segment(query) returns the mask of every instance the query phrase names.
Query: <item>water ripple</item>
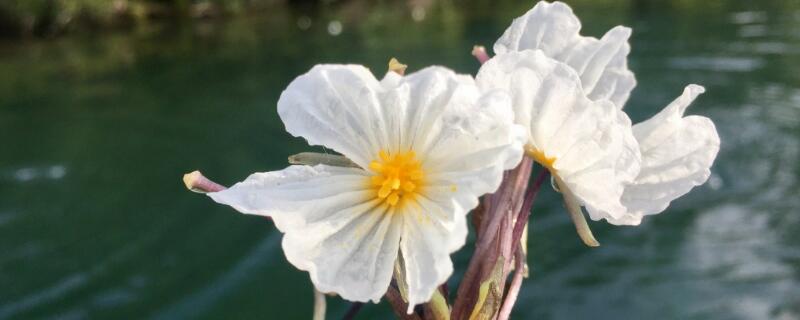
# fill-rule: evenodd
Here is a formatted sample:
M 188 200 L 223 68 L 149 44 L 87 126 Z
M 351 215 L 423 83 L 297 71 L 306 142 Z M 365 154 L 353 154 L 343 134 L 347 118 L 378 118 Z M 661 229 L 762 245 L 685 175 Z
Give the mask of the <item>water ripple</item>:
M 727 72 L 751 72 L 759 69 L 765 64 L 764 60 L 760 58 L 740 57 L 678 57 L 669 59 L 669 65 L 674 68 L 688 70 L 703 70 Z
M 234 266 L 228 271 L 210 283 L 204 288 L 184 298 L 180 301 L 156 313 L 151 319 L 158 320 L 165 319 L 195 318 L 201 315 L 217 301 L 234 290 L 240 285 L 248 279 L 248 275 L 263 270 L 263 268 L 271 262 L 275 252 L 280 249 L 280 243 L 281 233 L 277 232 L 273 232 L 266 236 L 245 256 Z

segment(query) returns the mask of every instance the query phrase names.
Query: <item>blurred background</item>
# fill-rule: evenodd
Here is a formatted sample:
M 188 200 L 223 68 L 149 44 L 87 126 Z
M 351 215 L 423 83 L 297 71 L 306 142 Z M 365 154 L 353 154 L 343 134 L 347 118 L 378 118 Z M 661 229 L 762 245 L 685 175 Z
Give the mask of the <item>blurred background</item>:
M 474 43 L 491 46 L 511 21 L 532 7 L 533 1 L 490 0 L 474 1 L 319 1 L 245 0 L 223 1 L 177 0 L 1 0 L 0 5 L 0 319 L 179 319 L 302 319 L 311 317 L 313 298 L 309 277 L 287 263 L 280 249 L 280 234 L 264 218 L 245 216 L 184 189 L 181 174 L 196 169 L 229 186 L 253 172 L 284 168 L 287 155 L 309 150 L 304 141 L 288 136 L 275 112 L 277 97 L 292 79 L 319 63 L 362 63 L 381 76 L 390 57 L 397 57 L 413 70 L 437 63 L 473 75 L 480 65 L 469 55 Z M 525 281 L 513 319 L 800 319 L 800 5 L 798 1 L 585 0 L 569 1 L 584 24 L 583 35 L 599 36 L 618 23 L 634 28 L 629 63 L 639 83 L 625 109 L 636 122 L 648 118 L 678 96 L 687 83 L 703 84 L 708 90 L 688 111 L 714 119 L 723 144 L 708 183 L 672 204 L 666 213 L 646 219 L 640 227 L 614 227 L 601 222 L 591 224 L 602 246 L 589 250 L 578 239 L 555 191 L 545 189 L 534 207 L 529 238 L 531 277 Z M 385 303 L 365 305 L 357 319 L 392 318 L 390 310 Z M 472 248 L 469 244 L 455 255 L 456 281 L 465 268 Z M 341 318 L 350 304 L 329 297 L 329 319 Z

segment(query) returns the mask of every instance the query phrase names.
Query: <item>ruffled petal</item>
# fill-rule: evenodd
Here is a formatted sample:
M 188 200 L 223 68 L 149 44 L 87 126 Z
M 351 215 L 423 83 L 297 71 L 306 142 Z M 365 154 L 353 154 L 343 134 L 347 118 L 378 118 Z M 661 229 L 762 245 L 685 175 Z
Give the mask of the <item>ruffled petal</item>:
M 619 26 L 610 30 L 601 39 L 580 36 L 581 23 L 569 6 L 561 2 L 550 3 L 542 1 L 524 15 L 515 19 L 512 24 L 497 41 L 494 46 L 495 54 L 501 54 L 529 49 L 538 49 L 543 51 L 547 56 L 567 64 L 578 72 L 584 90 L 589 98 L 593 100 L 608 99 L 619 108 L 623 107 L 636 83 L 633 73 L 627 68 L 627 57 L 631 49 L 627 41 L 632 31 L 628 28 Z
M 481 195 L 495 191 L 502 180 L 502 172 L 517 165 L 521 159 L 525 136 L 523 127 L 514 123 L 514 117 L 508 94 L 499 90 L 481 91 L 471 76 L 455 74 L 452 70 L 441 67 L 429 67 L 403 77 L 390 73 L 381 81 L 386 92 L 381 97 L 386 109 L 395 110 L 400 121 L 397 143 L 391 147 L 402 151 L 413 150 L 420 161 L 425 175 L 426 185 L 431 186 L 446 180 L 447 188 L 459 189 L 463 199 L 457 199 L 465 210 L 473 209 Z
M 450 70 L 440 67 L 429 67 L 404 77 L 388 74 L 382 82 L 388 84 L 385 100 L 399 110 L 405 110 L 401 116 L 404 120 L 401 149 L 414 150 L 422 163 L 426 181 L 426 191 L 434 188 L 457 189 L 456 193 L 447 191 L 448 196 L 438 200 L 444 202 L 456 202 L 462 215 L 477 205 L 479 196 L 495 191 L 501 182 L 503 171 L 515 167 L 521 159 L 523 146 L 526 136 L 523 127 L 515 124 L 508 94 L 499 90 L 488 90 L 484 95 L 471 77 L 456 74 Z
M 550 58 L 540 51 L 526 50 L 497 55 L 483 65 L 477 76 L 477 80 L 482 89 L 505 89 L 511 94 L 517 123 L 524 125 L 528 131 L 528 143 L 545 157 L 553 160 L 551 167 L 587 209 L 592 219 L 621 217 L 626 212 L 620 201 L 625 184 L 630 183 L 638 173 L 641 161 L 637 143 L 632 134 L 630 120 L 608 100 L 593 101 L 586 97 L 577 74 L 571 67 Z
M 288 261 L 299 269 L 308 271 L 315 286 L 322 292 L 334 292 L 349 300 L 355 301 L 380 300 L 388 287 L 398 250 L 403 224 L 401 219 L 388 212 L 388 206 L 375 199 L 374 192 L 369 186 L 366 172 L 361 169 L 333 167 L 320 165 L 315 167 L 303 166 L 292 166 L 280 171 L 253 174 L 244 181 L 236 184 L 229 189 L 207 194 L 217 202 L 229 205 L 244 213 L 270 216 L 280 231 L 284 232 L 283 249 Z
M 521 160 L 524 144 L 527 139 L 524 127 L 514 123 L 510 97 L 504 92 L 498 90 L 489 92 L 478 100 L 467 103 L 455 103 L 442 114 L 428 134 L 427 157 L 425 163 L 426 171 L 432 173 L 428 178 L 433 183 L 447 187 L 458 188 L 460 192 L 467 194 L 475 200 L 473 205 L 464 204 L 468 210 L 477 205 L 477 197 L 495 191 L 501 183 L 504 171 L 515 167 Z
M 388 150 L 414 150 L 418 156 L 427 157 L 432 132 L 438 130 L 443 117 L 460 104 L 475 104 L 481 94 L 470 76 L 457 74 L 451 70 L 443 67 L 434 66 L 425 68 L 405 76 L 400 76 L 392 72 L 388 73 L 382 82 L 387 90 L 382 98 L 386 108 L 396 114 L 399 121 L 396 131 L 391 132 L 395 139 Z
M 429 67 L 392 81 L 386 79 L 391 78 L 397 79 L 396 75 L 388 75 L 383 81 L 388 84 L 393 83 L 395 87 L 388 87 L 384 99 L 390 108 L 402 111 L 398 117 L 402 118 L 399 149 L 413 150 L 426 162 L 437 162 L 447 155 L 456 157 L 482 149 L 487 144 L 498 144 L 484 141 L 479 137 L 494 129 L 499 141 L 505 141 L 505 145 L 513 145 L 513 114 L 507 95 L 501 92 L 482 93 L 471 76 L 455 74 L 452 70 L 441 67 Z M 467 147 L 443 151 L 443 147 L 451 146 L 458 139 L 474 141 Z M 512 159 L 507 162 L 519 162 Z M 506 157 L 498 157 L 505 161 Z
M 391 125 L 398 123 L 393 110 L 387 110 L 381 103 L 382 86 L 367 68 L 356 65 L 317 65 L 307 73 L 296 78 L 281 95 L 278 102 L 278 112 L 288 132 L 294 136 L 305 138 L 309 144 L 328 147 L 346 156 L 364 169 L 381 148 L 389 144 L 388 133 L 393 132 Z
M 467 233 L 466 211 L 455 209 L 452 205 L 442 199 L 434 192 L 433 199 L 427 198 L 421 198 L 416 202 L 407 206 L 401 213 L 404 223 L 400 246 L 404 263 L 406 277 L 405 281 L 408 289 L 408 313 L 412 311 L 414 306 L 428 301 L 438 286 L 444 283 L 453 272 L 453 265 L 449 254 L 464 245 Z M 453 196 L 445 195 L 445 199 Z
M 374 200 L 366 203 L 355 204 L 351 207 L 338 211 L 334 214 L 341 217 L 333 221 L 323 221 L 300 228 L 287 231 L 282 243 L 283 250 L 288 260 L 299 269 L 308 271 L 315 286 L 320 292 L 334 292 L 347 300 L 365 302 L 370 299 L 377 304 L 385 293 L 390 283 L 404 225 L 401 218 L 379 201 Z
M 628 209 L 628 214 L 619 220 L 611 221 L 616 224 L 639 225 L 643 216 L 659 213 L 666 209 L 671 201 L 687 193 L 694 187 L 706 182 L 710 174 L 710 168 L 719 150 L 720 140 L 713 122 L 709 118 L 698 116 L 683 116 L 684 112 L 697 96 L 705 91 L 703 87 L 696 85 L 688 85 L 682 95 L 653 117 L 634 126 L 633 132 L 640 145 L 642 154 L 642 168 L 634 183 L 626 188 L 622 198 L 623 203 Z
M 408 289 L 409 307 L 428 301 L 436 288 L 447 280 L 453 269 L 450 254 L 463 247 L 467 234 L 466 214 L 478 204 L 478 198 L 483 194 L 495 191 L 501 182 L 503 171 L 517 165 L 521 159 L 525 136 L 522 126 L 514 124 L 509 96 L 505 92 L 494 91 L 483 94 L 471 77 L 458 75 L 447 69 L 439 67 L 429 67 L 401 78 L 388 74 L 383 81 L 387 90 L 384 101 L 398 110 L 404 110 L 401 117 L 404 131 L 397 147 L 414 151 L 421 161 L 426 180 L 414 200 L 403 204 L 395 214 L 401 216 L 404 222 L 401 246 Z
M 255 173 L 226 190 L 206 194 L 216 202 L 228 205 L 243 213 L 273 217 L 278 229 L 287 224 L 302 225 L 324 219 L 326 214 L 336 210 L 336 203 L 363 202 L 372 197 L 372 190 L 367 183 L 369 174 L 365 171 L 355 168 L 348 168 L 319 165 L 314 167 L 308 166 L 291 166 L 279 171 Z M 304 214 L 295 214 L 295 212 L 304 212 Z
M 430 156 L 436 159 L 440 144 L 455 136 L 472 137 L 488 126 L 500 126 L 508 132 L 513 125 L 510 108 L 504 103 L 491 103 L 498 108 L 493 115 L 501 116 L 500 120 L 489 119 L 469 120 L 469 112 L 477 110 L 480 104 L 486 101 L 470 76 L 457 74 L 444 67 L 429 67 L 403 77 L 390 72 L 379 83 L 368 70 L 360 66 L 320 65 L 293 81 L 281 96 L 278 105 L 279 114 L 291 134 L 304 137 L 311 145 L 323 145 L 343 154 L 363 168 L 367 168 L 381 150 L 389 152 L 413 150 L 424 160 Z M 510 133 L 499 133 L 500 137 L 508 140 Z M 504 162 L 515 162 L 504 157 L 497 157 Z M 475 148 L 468 148 L 459 154 L 472 152 Z M 483 127 L 467 129 L 468 125 Z

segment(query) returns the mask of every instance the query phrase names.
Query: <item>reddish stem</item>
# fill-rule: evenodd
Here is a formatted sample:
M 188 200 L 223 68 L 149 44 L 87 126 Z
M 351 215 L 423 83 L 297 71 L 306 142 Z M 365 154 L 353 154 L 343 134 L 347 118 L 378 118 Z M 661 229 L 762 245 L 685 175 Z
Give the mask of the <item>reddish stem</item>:
M 518 246 L 515 253 L 515 272 L 510 285 L 507 291 L 506 297 L 500 310 L 497 317 L 497 320 L 507 320 L 509 317 L 519 293 L 524 275 L 524 268 L 526 256 L 522 248 Z
M 408 305 L 402 298 L 400 293 L 394 286 L 390 285 L 387 291 L 385 296 L 391 305 L 394 312 L 398 319 L 407 320 L 422 320 L 416 313 L 408 314 L 406 312 Z
M 543 169 L 530 187 L 526 190 L 524 201 L 513 230 L 514 250 L 521 244 L 521 237 L 530 215 L 533 203 L 543 183 L 549 175 L 549 171 L 547 169 Z
M 504 236 L 504 232 L 499 232 L 501 224 L 513 213 L 517 213 L 522 204 L 520 200 L 529 180 L 531 164 L 531 160 L 525 157 L 521 163 L 513 170 L 506 172 L 502 183 L 497 192 L 486 196 L 482 221 L 475 250 L 457 292 L 457 298 L 453 307 L 453 319 L 461 319 L 468 316 L 477 299 L 477 291 L 480 284 L 490 273 L 501 253 L 498 249 Z
M 513 249 L 515 253 L 515 272 L 511 283 L 508 288 L 506 296 L 497 318 L 497 320 L 504 320 L 508 319 L 512 310 L 520 290 L 523 278 L 526 258 L 525 251 L 521 246 L 522 240 L 521 238 L 526 224 L 530 216 L 532 205 L 543 183 L 549 175 L 548 169 L 543 169 L 539 174 L 533 184 L 527 188 L 525 195 L 523 204 L 520 210 L 515 224 L 513 230 Z

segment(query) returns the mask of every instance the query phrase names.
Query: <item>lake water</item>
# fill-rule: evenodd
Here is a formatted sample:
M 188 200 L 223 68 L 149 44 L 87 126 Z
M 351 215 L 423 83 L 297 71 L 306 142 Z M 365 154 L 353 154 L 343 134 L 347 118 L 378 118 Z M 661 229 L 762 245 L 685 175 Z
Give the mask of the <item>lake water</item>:
M 138 28 L 129 32 L 103 32 L 50 39 L 0 43 L 0 319 L 250 318 L 271 319 L 310 318 L 313 299 L 308 275 L 289 266 L 280 249 L 280 235 L 267 219 L 239 214 L 183 188 L 181 174 L 196 169 L 224 184 L 236 182 L 252 172 L 283 168 L 288 155 L 309 149 L 302 140 L 288 136 L 274 109 L 280 92 L 294 78 L 318 63 L 359 63 L 382 75 L 389 57 L 396 57 L 414 69 L 433 64 L 444 64 L 464 73 L 475 73 L 479 66 L 468 53 L 474 43 L 490 46 L 512 20 L 531 6 L 527 3 L 481 1 L 471 5 L 438 3 L 411 11 L 404 5 L 367 5 L 360 1 L 332 6 L 279 8 L 252 18 Z M 709 90 L 688 111 L 714 119 L 723 144 L 709 182 L 636 228 L 591 223 L 602 247 L 591 250 L 580 243 L 554 191 L 547 189 L 534 205 L 529 242 L 531 277 L 525 281 L 513 319 L 800 319 L 800 7 L 797 1 L 631 1 L 581 1 L 572 5 L 584 23 L 584 34 L 598 36 L 618 23 L 633 27 L 631 66 L 639 82 L 626 108 L 635 122 L 647 118 L 678 96 L 686 83 L 699 83 Z M 392 317 L 386 303 L 364 306 L 359 319 Z M 329 297 L 329 319 L 341 318 L 350 304 Z M 457 279 L 463 272 L 472 247 L 467 246 L 455 255 Z

